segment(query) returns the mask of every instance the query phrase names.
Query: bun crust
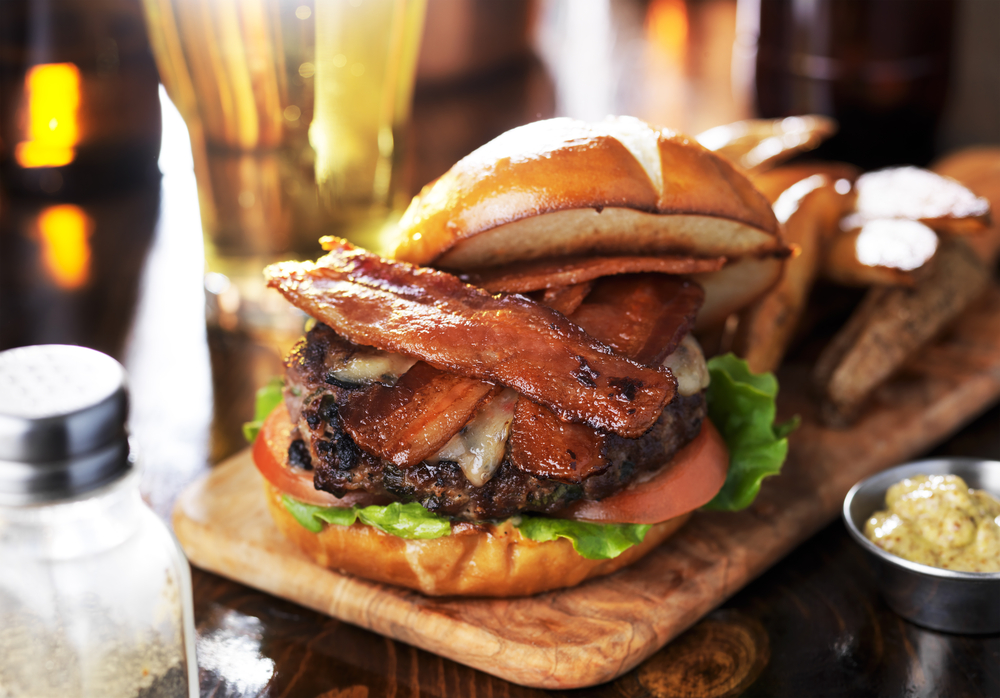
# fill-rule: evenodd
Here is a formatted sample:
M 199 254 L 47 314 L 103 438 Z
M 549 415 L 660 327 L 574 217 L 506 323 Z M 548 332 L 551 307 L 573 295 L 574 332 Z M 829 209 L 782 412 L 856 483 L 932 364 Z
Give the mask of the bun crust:
M 620 117 L 593 124 L 562 118 L 536 122 L 508 131 L 462 160 L 415 198 L 399 223 L 397 239 L 389 245 L 395 257 L 412 263 L 465 270 L 557 255 L 627 253 L 687 254 L 697 256 L 761 256 L 785 250 L 778 235 L 778 224 L 766 199 L 731 164 L 693 141 L 666 130 L 657 130 L 632 117 Z
M 576 585 L 587 579 L 611 573 L 640 559 L 680 528 L 690 516 L 690 512 L 652 527 L 641 544 L 632 547 L 611 560 L 588 560 L 578 555 L 567 539 L 539 542 L 524 538 L 509 521 L 484 532 L 471 528 L 442 538 L 423 540 L 408 540 L 387 534 L 374 527 L 357 523 L 349 527 L 330 525 L 318 533 L 312 533 L 299 524 L 281 504 L 279 490 L 265 481 L 268 508 L 279 530 L 319 565 L 375 581 L 406 587 L 428 595 L 450 595 L 496 597 L 523 596 Z

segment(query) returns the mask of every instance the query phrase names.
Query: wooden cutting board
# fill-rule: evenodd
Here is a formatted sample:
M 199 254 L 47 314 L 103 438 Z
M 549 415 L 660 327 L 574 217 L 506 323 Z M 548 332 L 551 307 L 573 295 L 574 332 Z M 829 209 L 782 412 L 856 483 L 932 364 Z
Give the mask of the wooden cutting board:
M 922 453 L 1000 397 L 1000 289 L 994 287 L 962 317 L 952 332 L 916 357 L 899 377 L 879 390 L 867 415 L 849 431 L 831 431 L 816 424 L 815 407 L 804 394 L 808 371 L 792 369 L 781 375 L 780 413 L 802 415 L 804 424 L 791 438 L 790 455 L 782 476 L 767 480 L 754 506 L 740 513 L 697 513 L 686 527 L 638 564 L 576 588 L 513 600 L 438 599 L 317 568 L 279 535 L 266 512 L 262 484 L 247 450 L 222 464 L 184 491 L 175 509 L 174 524 L 177 535 L 193 564 L 284 598 L 520 684 L 548 689 L 586 686 L 612 680 L 633 668 L 837 516 L 847 491 L 858 479 Z

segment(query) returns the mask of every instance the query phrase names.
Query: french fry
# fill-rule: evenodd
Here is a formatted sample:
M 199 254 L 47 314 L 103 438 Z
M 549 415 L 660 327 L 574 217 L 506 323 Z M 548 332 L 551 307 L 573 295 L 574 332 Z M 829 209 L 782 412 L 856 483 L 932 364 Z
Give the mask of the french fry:
M 824 278 L 840 285 L 861 287 L 874 286 L 898 286 L 913 287 L 919 278 L 928 272 L 928 266 L 938 249 L 938 238 L 934 231 L 917 221 L 896 219 L 880 220 L 870 221 L 860 228 L 830 236 L 824 252 L 821 271 Z
M 787 261 L 783 277 L 768 293 L 741 315 L 734 344 L 735 351 L 746 359 L 754 372 L 774 371 L 780 363 L 791 341 L 805 307 L 809 292 L 820 265 L 823 240 L 834 230 L 850 201 L 849 193 L 838 193 L 835 179 L 823 174 L 814 174 L 788 188 L 773 205 L 777 218 L 784 224 L 784 235 L 786 242 L 797 245 L 799 254 Z
M 799 153 L 814 149 L 824 140 L 837 131 L 837 123 L 832 119 L 817 114 L 779 119 L 750 119 L 713 128 L 700 134 L 696 138 L 703 146 L 718 153 L 749 173 L 761 172 L 769 169 Z
M 814 369 L 814 381 L 822 395 L 821 418 L 831 427 L 845 427 L 854 420 L 871 392 L 898 369 L 907 358 L 935 335 L 984 290 L 990 277 L 989 269 L 961 238 L 950 238 L 942 241 L 930 274 L 913 288 L 875 288 L 870 291 L 854 314 L 821 355 Z

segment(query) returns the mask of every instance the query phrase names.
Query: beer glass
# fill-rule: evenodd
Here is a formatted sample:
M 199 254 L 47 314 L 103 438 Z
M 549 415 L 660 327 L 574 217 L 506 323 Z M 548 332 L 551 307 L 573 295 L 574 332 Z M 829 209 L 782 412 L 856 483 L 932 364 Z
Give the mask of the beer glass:
M 301 332 L 304 317 L 263 285 L 262 268 L 275 260 L 316 258 L 322 252 L 317 239 L 328 233 L 378 250 L 380 231 L 402 212 L 408 187 L 400 182 L 402 144 L 409 115 L 426 0 L 143 0 L 151 43 L 163 83 L 185 121 L 191 137 L 205 241 L 208 330 L 217 383 L 244 361 L 225 352 L 256 356 L 252 366 L 238 366 L 249 393 L 240 401 L 239 409 L 252 410 L 253 385 L 280 371 L 280 359 Z M 217 456 L 235 449 L 236 443 L 215 450 Z

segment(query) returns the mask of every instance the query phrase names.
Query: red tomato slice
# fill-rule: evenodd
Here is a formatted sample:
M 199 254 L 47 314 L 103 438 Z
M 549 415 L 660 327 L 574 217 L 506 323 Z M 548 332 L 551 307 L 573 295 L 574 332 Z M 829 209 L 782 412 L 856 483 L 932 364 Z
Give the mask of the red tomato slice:
M 265 421 L 253 445 L 252 454 L 255 464 L 265 479 L 284 493 L 300 501 L 318 506 L 333 507 L 349 507 L 355 505 L 365 506 L 370 504 L 385 503 L 384 499 L 362 492 L 349 492 L 342 498 L 338 498 L 332 494 L 315 488 L 313 482 L 313 471 L 295 467 L 289 465 L 287 459 L 288 448 L 292 441 L 293 427 L 285 404 L 281 403 L 271 413 Z
M 725 481 L 729 464 L 729 455 L 725 444 L 714 425 L 706 418 L 697 437 L 678 452 L 668 465 L 648 478 L 631 484 L 621 492 L 598 501 L 582 501 L 559 517 L 603 523 L 655 524 L 691 511 L 709 502 L 721 488 Z

